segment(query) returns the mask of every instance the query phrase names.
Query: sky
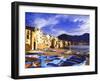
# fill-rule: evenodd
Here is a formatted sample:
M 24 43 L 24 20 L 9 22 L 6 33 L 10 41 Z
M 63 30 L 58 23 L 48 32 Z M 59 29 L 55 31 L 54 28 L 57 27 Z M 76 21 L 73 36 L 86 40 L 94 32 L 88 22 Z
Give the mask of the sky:
M 25 15 L 25 26 L 36 27 L 40 29 L 41 29 L 42 32 L 46 34 L 48 34 L 54 36 L 58 36 L 62 34 L 75 35 L 81 35 L 85 33 L 89 33 L 89 27 L 90 29 L 89 24 L 89 15 L 72 14 L 60 14 L 44 13 L 40 13 L 26 12 Z

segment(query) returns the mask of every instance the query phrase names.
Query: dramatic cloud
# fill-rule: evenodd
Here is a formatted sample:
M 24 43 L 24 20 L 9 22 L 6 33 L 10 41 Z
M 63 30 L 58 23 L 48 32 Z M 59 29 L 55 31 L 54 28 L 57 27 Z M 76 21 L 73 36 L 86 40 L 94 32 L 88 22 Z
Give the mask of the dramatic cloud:
M 40 29 L 48 24 L 48 21 L 44 20 L 46 19 L 40 18 L 36 18 L 34 22 L 33 22 L 36 27 L 40 28 Z
M 81 35 L 85 33 L 89 33 L 89 16 L 87 15 L 73 15 L 69 14 L 65 15 L 61 14 L 55 14 L 39 13 L 28 13 L 27 11 L 26 16 L 26 22 L 25 24 L 32 27 L 37 27 L 41 29 L 44 33 L 49 34 L 54 36 L 58 36 L 58 35 L 62 34 L 66 33 L 64 34 L 75 35 Z
M 84 22 L 78 26 L 80 27 L 75 29 L 75 33 L 77 33 L 79 35 L 86 33 L 89 33 L 90 28 L 89 27 L 89 17 L 80 16 L 82 17 L 78 17 L 74 19 L 74 23 L 75 21 L 77 24 L 78 20 L 80 22 Z
M 53 28 L 54 25 L 58 24 L 60 20 L 58 19 L 60 18 L 64 18 L 65 19 L 69 16 L 65 15 L 55 15 L 51 17 L 48 17 L 48 19 L 42 18 L 43 17 L 39 18 L 40 17 L 35 18 L 34 22 L 33 22 L 36 27 L 40 28 L 40 29 L 44 27 L 49 26 Z

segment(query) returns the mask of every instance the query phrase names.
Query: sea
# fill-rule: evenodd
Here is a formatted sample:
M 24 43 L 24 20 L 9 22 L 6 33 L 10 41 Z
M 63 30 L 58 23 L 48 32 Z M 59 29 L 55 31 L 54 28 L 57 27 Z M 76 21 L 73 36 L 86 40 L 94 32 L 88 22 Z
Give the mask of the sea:
M 72 45 L 68 47 L 70 48 L 69 49 L 73 51 L 84 53 L 89 53 L 89 45 Z

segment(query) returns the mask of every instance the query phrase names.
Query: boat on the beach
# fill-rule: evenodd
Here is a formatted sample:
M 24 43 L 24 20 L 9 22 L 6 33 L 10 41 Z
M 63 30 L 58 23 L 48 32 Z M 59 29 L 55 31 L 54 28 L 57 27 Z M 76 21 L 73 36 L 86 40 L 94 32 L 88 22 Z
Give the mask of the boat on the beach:
M 76 66 L 76 65 L 81 65 L 84 64 L 86 60 L 86 56 L 83 55 L 76 55 L 75 53 L 74 55 L 70 55 L 69 57 L 66 58 L 65 57 L 61 57 L 56 55 L 52 55 L 52 56 L 45 56 L 45 55 L 42 55 L 40 56 L 40 55 L 38 56 L 38 55 L 34 55 L 30 57 L 27 56 L 27 59 L 28 59 L 26 63 L 28 65 L 28 60 L 32 62 L 32 66 L 30 68 L 33 68 L 35 64 L 35 67 L 60 67 L 60 66 Z M 38 66 L 38 65 L 40 65 Z M 30 64 L 30 63 L 29 63 Z M 36 65 L 37 65 L 37 66 Z

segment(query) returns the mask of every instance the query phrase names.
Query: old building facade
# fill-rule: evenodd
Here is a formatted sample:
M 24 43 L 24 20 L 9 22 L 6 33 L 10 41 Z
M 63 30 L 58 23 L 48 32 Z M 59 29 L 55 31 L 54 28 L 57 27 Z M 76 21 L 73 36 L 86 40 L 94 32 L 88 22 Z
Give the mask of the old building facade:
M 68 46 L 68 42 L 66 41 L 60 40 L 56 37 L 55 37 L 48 35 L 44 34 L 41 30 L 35 27 L 26 27 L 25 32 L 25 49 L 26 51 L 35 50 L 41 50 L 49 48 L 63 48 L 67 46 Z

